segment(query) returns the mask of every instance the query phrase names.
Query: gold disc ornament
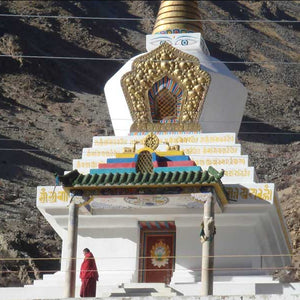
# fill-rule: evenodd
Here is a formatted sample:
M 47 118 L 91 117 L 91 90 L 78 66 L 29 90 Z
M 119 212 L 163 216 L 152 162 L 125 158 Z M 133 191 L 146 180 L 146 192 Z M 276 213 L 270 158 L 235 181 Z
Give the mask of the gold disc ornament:
M 153 133 L 151 133 L 147 135 L 144 141 L 144 145 L 149 148 L 153 150 L 153 151 L 156 150 L 159 145 L 159 138 Z

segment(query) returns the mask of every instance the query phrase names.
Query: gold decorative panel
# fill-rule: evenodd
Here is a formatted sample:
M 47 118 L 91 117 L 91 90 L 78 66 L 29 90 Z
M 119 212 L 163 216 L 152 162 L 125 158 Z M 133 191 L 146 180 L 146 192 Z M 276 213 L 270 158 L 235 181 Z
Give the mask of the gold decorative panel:
M 122 77 L 121 82 L 124 94 L 133 119 L 133 123 L 131 127 L 131 132 L 136 131 L 200 131 L 199 118 L 211 79 L 209 74 L 200 68 L 200 61 L 194 56 L 190 55 L 175 48 L 166 42 L 154 50 L 138 58 L 133 62 L 132 71 L 128 72 Z M 160 108 L 161 118 L 176 111 L 180 108 L 176 120 L 172 123 L 154 120 L 151 111 L 149 96 L 149 92 L 157 82 L 164 78 L 168 78 L 171 81 L 177 84 L 182 92 L 180 107 L 177 104 L 168 91 L 165 96 L 160 92 L 156 100 Z M 172 109 L 170 105 L 176 106 Z
M 152 158 L 152 154 L 148 151 L 143 151 L 138 155 L 138 159 L 136 165 L 136 170 L 137 172 L 146 173 L 152 173 L 154 168 L 153 165 Z
M 145 147 L 147 147 L 152 150 L 156 150 L 159 145 L 159 139 L 155 134 L 151 133 L 149 134 L 145 137 L 145 138 L 143 142 Z
M 169 89 L 163 88 L 160 93 L 158 93 L 154 100 L 157 105 L 156 106 L 156 115 L 158 120 L 167 118 L 169 116 L 175 116 L 176 114 L 176 105 L 177 101 L 176 97 L 168 90 Z

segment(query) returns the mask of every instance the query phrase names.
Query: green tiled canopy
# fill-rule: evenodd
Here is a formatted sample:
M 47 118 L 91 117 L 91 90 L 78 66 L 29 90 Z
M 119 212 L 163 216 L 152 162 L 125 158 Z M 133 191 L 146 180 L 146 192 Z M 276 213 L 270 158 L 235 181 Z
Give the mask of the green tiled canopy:
M 63 186 L 70 188 L 75 187 L 86 187 L 117 186 L 121 187 L 147 185 L 147 186 L 168 185 L 185 185 L 206 184 L 217 183 L 222 185 L 220 179 L 223 175 L 224 171 L 219 172 L 210 166 L 207 171 L 196 171 L 198 172 L 191 171 L 175 172 L 145 173 L 127 173 L 119 174 L 121 173 L 112 174 L 114 173 L 96 174 L 90 174 L 84 175 L 75 170 L 63 176 L 59 176 L 59 180 L 62 182 Z

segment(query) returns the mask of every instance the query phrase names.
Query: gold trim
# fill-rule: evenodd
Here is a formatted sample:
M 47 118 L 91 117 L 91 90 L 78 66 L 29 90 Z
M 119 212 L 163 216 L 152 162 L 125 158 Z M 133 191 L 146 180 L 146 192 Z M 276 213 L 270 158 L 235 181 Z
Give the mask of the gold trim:
M 197 1 L 191 0 L 189 1 L 162 1 L 159 10 L 156 22 L 154 27 L 153 34 L 158 33 L 164 30 L 168 30 L 175 29 L 191 31 L 198 32 L 202 32 L 202 25 L 200 20 L 201 16 Z M 197 20 L 192 22 L 186 21 L 190 19 Z
M 200 15 L 199 15 L 197 19 L 196 19 L 195 18 L 195 14 L 194 10 L 188 11 L 177 10 L 177 11 L 170 12 L 166 11 L 167 12 L 163 12 L 159 13 L 161 14 L 159 15 L 164 17 L 164 19 L 174 19 L 178 21 L 178 18 L 190 20 L 196 20 L 199 18 L 200 18 Z M 156 23 L 160 22 L 162 22 L 165 20 L 160 20 Z M 196 23 L 198 21 L 192 21 Z
M 155 151 L 149 147 L 145 146 L 145 147 L 138 150 L 137 151 L 135 154 L 140 154 L 142 152 L 147 151 L 151 153 L 155 153 Z
M 199 119 L 211 79 L 210 75 L 205 71 L 201 69 L 199 60 L 194 56 L 186 53 L 177 49 L 168 43 L 165 43 L 154 50 L 136 59 L 133 63 L 132 70 L 124 75 L 121 80 L 121 84 L 133 121 L 130 132 L 139 131 L 151 132 L 158 131 L 200 131 Z M 176 82 L 180 87 L 183 92 L 183 98 L 178 123 L 154 123 L 152 120 L 148 94 L 153 85 L 166 76 Z
M 201 16 L 199 11 L 195 10 L 195 8 L 193 7 L 189 7 L 187 8 L 182 5 L 178 5 L 180 6 L 174 6 L 172 10 L 172 12 L 166 7 L 161 8 L 158 14 L 158 17 L 160 17 L 165 14 L 167 13 L 170 14 L 174 13 L 174 14 L 176 17 L 177 13 L 185 14 L 184 13 L 188 14 L 192 13 L 193 14 L 192 17 L 194 19 L 196 15 L 198 20 Z
M 162 0 L 161 3 L 161 7 L 168 7 L 170 10 L 173 9 L 174 6 L 178 6 L 178 5 L 182 6 L 186 6 L 188 2 L 189 7 L 190 6 L 194 6 L 192 7 L 198 8 L 198 4 L 197 1 L 193 0 L 188 0 L 190 1 L 184 0 L 174 0 L 176 1 L 168 0 Z

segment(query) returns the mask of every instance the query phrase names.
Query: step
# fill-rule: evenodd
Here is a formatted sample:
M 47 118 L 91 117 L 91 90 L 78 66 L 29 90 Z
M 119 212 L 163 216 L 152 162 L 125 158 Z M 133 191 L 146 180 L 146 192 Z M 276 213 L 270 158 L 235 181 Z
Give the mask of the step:
M 127 288 L 153 288 L 157 290 L 158 289 L 162 289 L 166 288 L 166 287 L 165 283 L 125 283 L 121 286 L 126 289 Z
M 151 296 L 156 297 L 174 297 L 178 296 L 177 293 L 173 292 L 172 293 L 170 289 L 168 292 L 161 292 L 155 293 L 151 293 Z

